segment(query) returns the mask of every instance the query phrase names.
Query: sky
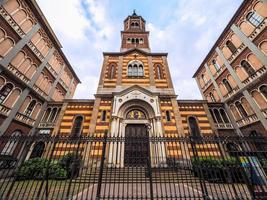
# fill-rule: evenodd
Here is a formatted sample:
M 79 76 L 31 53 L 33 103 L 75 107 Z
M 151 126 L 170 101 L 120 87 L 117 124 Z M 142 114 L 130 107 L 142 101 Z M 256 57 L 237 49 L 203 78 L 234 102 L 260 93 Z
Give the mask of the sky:
M 75 93 L 74 98 L 84 99 L 93 98 L 96 92 L 100 73 L 103 62 L 103 52 L 118 52 L 120 49 L 121 37 L 120 32 L 123 28 L 123 20 L 135 10 L 137 14 L 142 16 L 146 21 L 146 28 L 150 33 L 150 44 L 151 52 L 168 52 L 168 62 L 176 94 L 178 95 L 178 99 L 200 99 L 202 98 L 195 80 L 192 77 L 195 72 L 234 14 L 242 2 L 242 0 L 37 0 L 39 5 L 63 47 L 62 49 L 82 83 L 78 85 Z

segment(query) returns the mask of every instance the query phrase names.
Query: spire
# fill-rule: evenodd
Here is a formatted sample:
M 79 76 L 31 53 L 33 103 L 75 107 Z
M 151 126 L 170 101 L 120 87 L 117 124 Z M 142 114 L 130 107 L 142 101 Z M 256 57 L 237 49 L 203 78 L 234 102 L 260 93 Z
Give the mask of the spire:
M 134 8 L 132 16 L 137 16 L 136 11 Z

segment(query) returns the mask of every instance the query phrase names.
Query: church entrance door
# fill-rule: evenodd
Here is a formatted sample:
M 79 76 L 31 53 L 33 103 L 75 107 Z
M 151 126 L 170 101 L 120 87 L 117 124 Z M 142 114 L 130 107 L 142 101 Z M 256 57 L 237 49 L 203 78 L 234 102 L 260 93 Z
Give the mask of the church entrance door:
M 126 126 L 125 135 L 125 143 L 124 162 L 124 166 L 132 166 L 130 167 L 137 166 L 145 166 L 148 164 L 149 148 L 149 137 L 148 133 L 144 124 L 129 124 Z

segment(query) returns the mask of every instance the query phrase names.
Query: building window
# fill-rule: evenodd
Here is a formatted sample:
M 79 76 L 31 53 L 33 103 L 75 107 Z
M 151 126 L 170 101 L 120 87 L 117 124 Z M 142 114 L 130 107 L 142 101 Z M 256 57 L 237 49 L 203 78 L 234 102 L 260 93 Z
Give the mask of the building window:
M 139 61 L 131 61 L 128 65 L 128 76 L 131 77 L 143 77 L 144 75 L 143 64 Z
M 202 74 L 201 77 L 204 83 L 207 83 L 207 80 L 204 74 Z
M 255 71 L 251 65 L 245 60 L 243 60 L 242 62 L 241 60 L 241 65 L 245 70 L 249 76 L 251 76 L 255 74 Z
M 48 120 L 50 122 L 54 122 L 57 114 L 57 108 L 53 108 L 51 112 L 50 116 Z
M 162 65 L 161 67 L 161 65 L 157 65 L 156 68 L 157 78 L 159 79 L 163 79 Z
M 13 88 L 13 85 L 10 83 L 8 83 L 2 87 L 0 91 L 0 103 L 3 103 L 7 97 L 11 92 Z
M 114 66 L 113 64 L 109 66 L 108 77 L 110 79 L 114 79 L 115 77 L 115 64 Z
M 233 43 L 229 40 L 226 42 L 226 45 L 233 54 L 237 52 L 237 49 Z
M 44 115 L 42 119 L 42 122 L 47 122 L 49 117 L 51 113 L 51 108 L 47 108 Z
M 28 116 L 30 116 L 36 104 L 36 100 L 32 100 L 25 111 L 25 115 Z
M 1 153 L 3 155 L 12 155 L 18 144 L 20 138 L 18 137 L 22 135 L 22 131 L 21 130 L 17 130 L 15 131 L 11 134 L 11 138 L 9 138 L 9 140 L 5 145 Z
M 200 136 L 200 131 L 196 118 L 191 116 L 191 117 L 188 118 L 188 121 L 190 130 L 191 136 L 196 137 L 200 137 L 201 135 Z
M 260 91 L 264 96 L 267 100 L 267 86 L 266 85 L 262 85 L 259 89 L 260 89 Z
M 228 114 L 226 114 L 224 109 L 220 109 L 220 113 L 225 124 L 226 123 L 230 123 L 229 119 L 227 115 Z
M 101 121 L 106 121 L 106 111 L 104 111 L 106 110 L 102 111 L 101 117 Z
M 214 113 L 217 121 L 219 123 L 223 123 L 223 121 L 219 112 L 218 109 L 214 109 Z
M 84 120 L 83 116 L 76 116 L 74 121 L 73 123 L 73 127 L 71 133 L 71 137 L 79 137 L 81 133 L 83 121 L 83 118 Z
M 216 100 L 212 92 L 209 93 L 209 94 L 212 102 L 216 102 Z
M 215 123 L 217 123 L 217 121 L 214 115 L 214 114 L 213 110 L 209 109 L 209 111 Z
M 249 116 L 248 115 L 242 104 L 240 102 L 236 102 L 235 105 L 237 108 L 242 118 Z
M 228 92 L 231 92 L 232 90 L 232 88 L 227 79 L 223 79 L 223 83 L 225 86 Z
M 166 111 L 166 121 L 169 122 L 171 121 L 171 118 L 170 111 Z
M 246 17 L 246 18 L 253 26 L 258 27 L 261 22 L 263 21 L 263 17 L 259 15 L 255 12 L 254 11 L 249 13 L 248 14 Z
M 215 59 L 214 60 L 213 58 L 212 63 L 216 70 L 219 70 L 220 69 L 220 65 L 217 63 Z

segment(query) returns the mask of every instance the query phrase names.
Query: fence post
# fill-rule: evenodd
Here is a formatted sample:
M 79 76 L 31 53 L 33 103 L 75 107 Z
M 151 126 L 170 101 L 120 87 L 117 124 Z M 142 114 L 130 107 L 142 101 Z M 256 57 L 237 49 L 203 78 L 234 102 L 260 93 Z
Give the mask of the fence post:
M 102 151 L 101 160 L 99 174 L 97 187 L 96 200 L 99 200 L 100 198 L 101 189 L 102 183 L 103 172 L 104 168 L 105 156 L 106 151 L 107 137 L 108 131 L 106 130 L 104 134 Z

